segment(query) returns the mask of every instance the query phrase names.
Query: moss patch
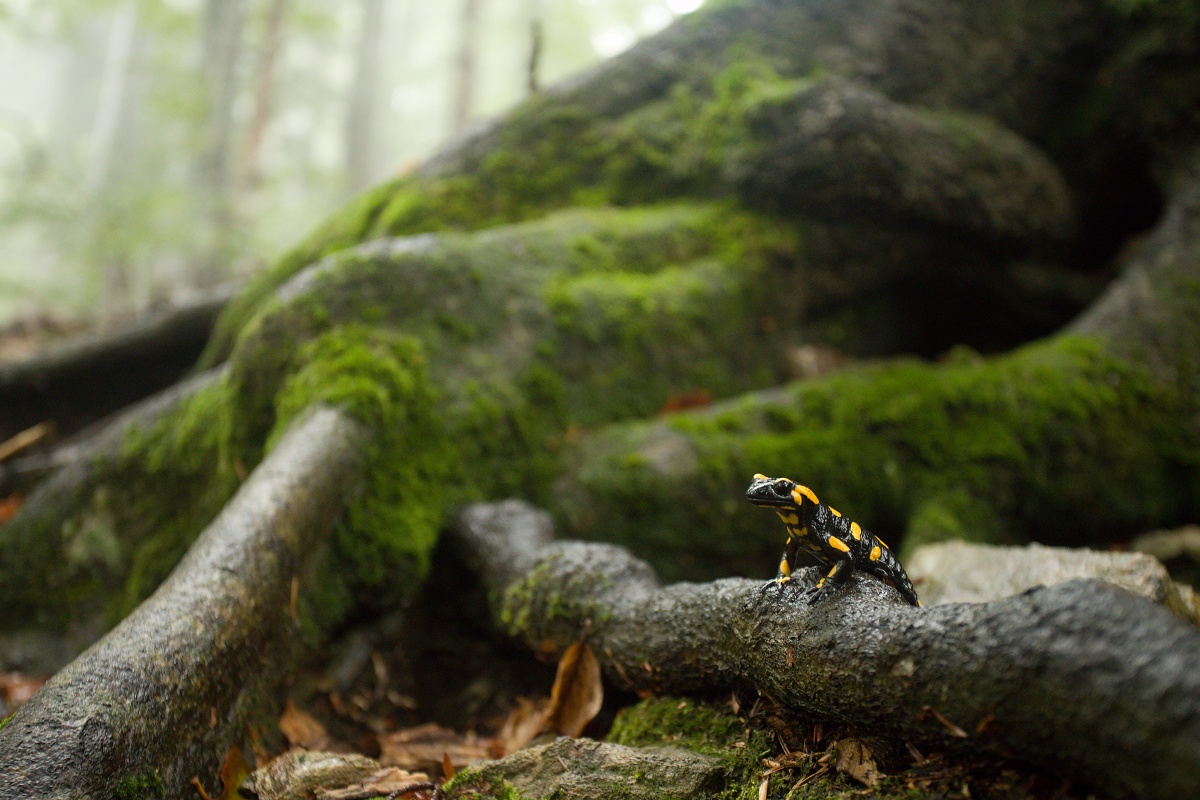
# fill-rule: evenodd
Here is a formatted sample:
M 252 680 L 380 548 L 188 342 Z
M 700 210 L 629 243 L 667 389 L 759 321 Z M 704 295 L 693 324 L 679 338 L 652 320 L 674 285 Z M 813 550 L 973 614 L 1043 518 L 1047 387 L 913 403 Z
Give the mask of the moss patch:
M 670 745 L 717 758 L 724 764 L 728 774 L 726 789 L 717 796 L 723 800 L 752 800 L 758 796 L 762 759 L 771 754 L 769 732 L 748 726 L 747 722 L 720 708 L 696 700 L 664 697 L 644 701 L 619 712 L 609 733 L 609 741 L 627 746 L 640 747 Z
M 435 176 L 412 175 L 375 188 L 340 211 L 245 290 L 223 314 L 199 365 L 212 366 L 229 355 L 244 328 L 277 288 L 310 263 L 362 241 L 436 231 L 475 230 L 530 219 L 567 206 L 630 205 L 683 197 L 729 194 L 720 178 L 720 167 L 730 155 L 755 147 L 742 120 L 754 108 L 777 99 L 804 84 L 780 78 L 768 61 L 742 45 L 733 49 L 730 66 L 676 85 L 668 95 L 622 118 L 612 119 L 549 97 L 536 96 L 520 107 L 499 128 L 484 157 L 464 157 Z
M 163 800 L 166 796 L 166 788 L 158 772 L 154 770 L 149 770 L 138 774 L 124 777 L 118 780 L 113 784 L 112 795 L 113 800 Z
M 1155 382 L 1143 368 L 1110 356 L 1099 342 L 1063 336 L 989 361 L 975 358 L 938 365 L 902 361 L 866 367 L 657 422 L 618 426 L 582 444 L 557 497 L 559 516 L 574 533 L 624 543 L 655 564 L 666 579 L 732 573 L 766 574 L 783 542 L 779 525 L 743 500 L 744 489 L 755 472 L 793 477 L 893 545 L 907 531 L 904 547 L 948 537 L 1039 539 L 1059 543 L 1094 541 L 1176 521 L 1195 510 L 1188 492 L 1200 451 L 1194 431 L 1186 429 L 1185 398 Z M 729 536 L 697 536 L 697 531 L 728 531 Z
M 417 339 L 373 327 L 350 325 L 333 329 L 298 348 L 293 371 L 276 396 L 275 431 L 268 440 L 268 449 L 295 417 L 316 403 L 338 407 L 367 424 L 376 433 L 368 457 L 366 490 L 351 502 L 335 539 L 334 560 L 340 565 L 337 571 L 354 595 L 385 603 L 406 596 L 428 569 L 430 555 L 447 504 L 446 487 L 459 468 L 434 409 L 438 396 L 429 381 L 423 348 Z

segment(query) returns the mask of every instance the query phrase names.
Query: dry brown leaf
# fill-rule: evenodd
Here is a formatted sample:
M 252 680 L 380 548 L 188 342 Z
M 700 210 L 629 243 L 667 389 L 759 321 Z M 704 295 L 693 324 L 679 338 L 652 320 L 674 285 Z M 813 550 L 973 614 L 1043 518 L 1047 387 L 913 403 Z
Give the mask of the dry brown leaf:
M 836 761 L 835 765 L 837 770 L 842 773 L 850 776 L 869 787 L 873 787 L 877 785 L 881 776 L 869 750 L 862 742 L 854 739 L 842 739 L 835 742 Z
M 14 494 L 0 501 L 0 524 L 6 523 L 13 517 L 23 504 L 24 500 L 23 496 L 19 494 Z
M 443 758 L 442 762 L 443 774 L 444 779 L 448 781 L 454 777 L 456 773 L 456 771 L 452 763 L 448 753 L 443 753 Z
M 230 748 L 222 765 L 220 773 L 223 788 L 219 800 L 235 800 L 240 797 L 237 789 L 252 771 L 237 745 L 235 745 Z
M 42 676 L 30 676 L 20 673 L 14 672 L 10 673 L 0 674 L 0 697 L 10 711 L 26 703 L 46 681 L 48 677 Z
M 342 788 L 314 788 L 313 793 L 317 800 L 340 800 L 368 796 L 385 796 L 410 784 L 429 782 L 429 775 L 419 772 L 413 773 L 394 767 L 389 767 L 380 770 L 361 782 L 348 785 Z
M 569 647 L 559 662 L 544 729 L 566 736 L 579 737 L 586 726 L 600 711 L 603 701 L 603 687 L 599 663 L 589 645 L 584 641 L 579 641 Z
M 328 748 L 331 744 L 331 740 L 324 726 L 310 714 L 296 707 L 289 698 L 278 724 L 281 731 L 291 746 L 304 748 L 310 750 L 320 750 Z
M 517 703 L 506 719 L 496 740 L 498 757 L 508 755 L 519 750 L 535 738 L 543 729 L 549 708 L 549 699 L 530 700 L 525 698 L 517 698 Z
M 473 734 L 460 734 L 450 729 L 432 723 L 401 730 L 379 737 L 380 753 L 379 762 L 386 766 L 395 766 L 405 770 L 425 772 L 430 775 L 442 775 L 443 757 L 449 757 L 451 762 L 460 766 L 466 766 L 476 761 L 491 758 L 494 745 L 492 740 L 481 739 Z

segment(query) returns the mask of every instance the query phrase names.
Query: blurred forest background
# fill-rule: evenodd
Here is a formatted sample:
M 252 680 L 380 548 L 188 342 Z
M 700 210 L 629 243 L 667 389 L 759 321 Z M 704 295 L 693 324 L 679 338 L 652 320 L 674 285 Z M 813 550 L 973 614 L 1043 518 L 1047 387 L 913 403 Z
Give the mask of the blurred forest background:
M 237 279 L 265 264 L 305 234 L 323 216 L 369 185 L 409 170 L 443 142 L 474 122 L 499 113 L 541 87 L 621 51 L 703 4 L 703 0 L 89 0 L 0 0 L 0 326 L 33 315 L 93 322 L 127 315 L 186 293 Z

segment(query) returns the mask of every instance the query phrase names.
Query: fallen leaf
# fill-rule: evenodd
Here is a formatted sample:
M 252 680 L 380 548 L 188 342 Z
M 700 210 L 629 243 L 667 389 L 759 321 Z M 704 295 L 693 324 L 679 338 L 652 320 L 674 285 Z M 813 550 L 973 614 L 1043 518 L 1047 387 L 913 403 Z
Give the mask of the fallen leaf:
M 586 726 L 599 712 L 603 703 L 603 687 L 599 663 L 589 645 L 584 641 L 579 641 L 569 647 L 560 660 L 551 694 L 550 704 L 543 729 L 567 736 L 579 737 Z
M 660 409 L 658 413 L 662 415 L 674 413 L 687 409 L 705 407 L 711 404 L 713 399 L 711 392 L 704 390 L 693 390 L 676 395 L 672 395 Z
M 281 731 L 291 746 L 304 748 L 310 750 L 319 750 L 327 748 L 330 744 L 331 740 L 324 726 L 310 714 L 296 707 L 289 698 L 278 724 Z
M 0 674 L 0 698 L 11 711 L 27 702 L 46 681 L 48 677 L 40 676 L 30 676 L 19 673 L 14 672 L 10 673 Z
M 401 730 L 379 737 L 380 753 L 379 762 L 386 766 L 395 766 L 406 770 L 424 772 L 430 775 L 441 775 L 443 766 L 443 757 L 448 756 L 452 763 L 465 766 L 477 761 L 491 758 L 495 744 L 492 740 L 482 739 L 472 734 L 461 734 L 433 723 Z
M 14 494 L 0 501 L 0 524 L 5 523 L 12 519 L 23 504 L 24 500 L 23 496 L 19 494 Z
M 868 787 L 873 787 L 877 785 L 881 776 L 868 748 L 858 740 L 852 739 L 840 739 L 835 743 L 836 761 L 835 766 L 838 771 L 854 778 Z
M 348 785 L 342 788 L 314 788 L 313 793 L 317 800 L 350 800 L 354 798 L 384 796 L 410 785 L 428 782 L 430 777 L 424 773 L 413 773 L 394 767 L 388 767 L 378 771 L 361 782 Z
M 443 753 L 442 767 L 443 769 L 443 776 L 445 780 L 449 780 L 453 778 L 456 773 L 448 753 Z
M 383 769 L 378 762 L 358 754 L 344 753 L 314 752 L 296 748 L 282 754 L 254 772 L 243 785 L 248 794 L 267 800 L 279 800 L 283 798 L 311 798 L 317 788 L 335 789 L 369 780 Z
M 497 747 L 496 757 L 502 757 L 520 750 L 543 730 L 549 708 L 549 701 L 545 699 L 535 701 L 520 697 L 506 719 L 496 739 Z
M 238 788 L 246 778 L 253 772 L 238 747 L 235 745 L 230 747 L 222 766 L 220 773 L 223 788 L 219 800 L 235 800 L 239 797 Z

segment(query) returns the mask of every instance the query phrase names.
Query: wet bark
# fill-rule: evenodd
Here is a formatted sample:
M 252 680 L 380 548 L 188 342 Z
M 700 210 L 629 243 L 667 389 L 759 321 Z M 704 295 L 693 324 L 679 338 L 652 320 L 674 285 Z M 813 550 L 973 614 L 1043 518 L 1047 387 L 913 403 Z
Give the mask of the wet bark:
M 453 534 L 466 559 L 489 592 L 495 621 L 532 648 L 562 650 L 585 635 L 613 683 L 627 689 L 673 694 L 751 685 L 791 709 L 942 748 L 1016 757 L 1119 797 L 1172 798 L 1188 794 L 1200 781 L 1200 677 L 1192 667 L 1200 657 L 1200 631 L 1157 605 L 1105 583 L 1074 581 L 989 603 L 912 608 L 889 586 L 856 572 L 847 590 L 813 608 L 793 593 L 762 589 L 761 582 L 739 579 L 661 586 L 649 565 L 610 545 L 554 541 L 549 516 L 524 503 L 509 502 L 468 507 L 459 517 Z M 795 573 L 800 588 L 814 585 L 823 571 L 813 567 Z M 937 715 L 962 729 L 959 736 Z
M 22 361 L 0 364 L 0 440 L 37 423 L 52 418 L 60 436 L 67 436 L 174 383 L 183 377 L 207 342 L 216 319 L 237 288 L 229 284 L 170 309 L 149 315 L 123 328 L 78 338 Z
M 292 594 L 307 558 L 332 527 L 344 498 L 357 483 L 367 436 L 361 426 L 335 410 L 319 409 L 294 424 L 161 587 L 126 620 L 58 674 L 14 716 L 0 737 L 0 797 L 107 798 L 122 779 L 158 776 L 170 796 L 181 797 L 194 791 L 188 782 L 195 774 L 207 780 L 218 773 L 223 753 L 242 740 L 252 722 L 274 718 L 280 688 L 302 647 Z

